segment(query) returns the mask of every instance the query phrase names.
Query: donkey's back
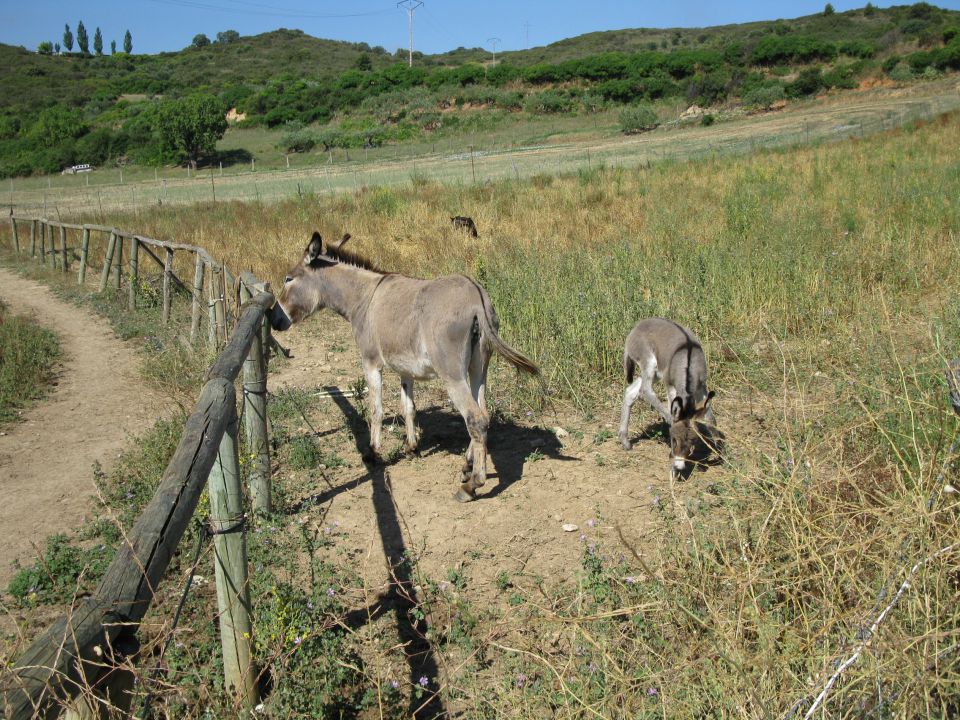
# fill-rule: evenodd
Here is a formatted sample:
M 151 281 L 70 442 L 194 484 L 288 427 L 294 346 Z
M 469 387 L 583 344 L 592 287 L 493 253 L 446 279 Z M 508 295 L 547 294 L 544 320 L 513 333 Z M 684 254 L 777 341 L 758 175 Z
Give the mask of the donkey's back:
M 652 370 L 652 374 L 666 385 L 677 389 L 684 397 L 698 394 L 696 385 L 702 384 L 704 396 L 707 377 L 706 359 L 699 339 L 692 331 L 669 319 L 655 317 L 639 321 L 628 336 L 625 344 L 624 365 L 628 383 L 633 381 L 634 371 L 638 365 L 642 370 Z

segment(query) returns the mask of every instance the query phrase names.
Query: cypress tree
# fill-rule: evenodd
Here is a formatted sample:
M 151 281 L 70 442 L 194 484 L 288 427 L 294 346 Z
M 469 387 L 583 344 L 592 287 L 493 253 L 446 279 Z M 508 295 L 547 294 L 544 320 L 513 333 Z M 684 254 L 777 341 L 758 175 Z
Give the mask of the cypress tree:
M 77 26 L 76 39 L 80 52 L 87 55 L 89 54 L 89 40 L 87 32 L 81 20 Z
M 123 48 L 125 53 L 130 54 L 132 51 L 132 38 L 131 34 L 129 30 L 127 30 L 124 37 L 123 44 Z
M 65 24 L 65 27 L 63 37 L 63 45 L 67 52 L 72 52 L 74 43 L 74 38 L 69 26 L 69 24 Z
M 98 26 L 95 31 L 93 45 L 96 55 L 101 56 L 103 55 L 103 41 L 101 31 Z

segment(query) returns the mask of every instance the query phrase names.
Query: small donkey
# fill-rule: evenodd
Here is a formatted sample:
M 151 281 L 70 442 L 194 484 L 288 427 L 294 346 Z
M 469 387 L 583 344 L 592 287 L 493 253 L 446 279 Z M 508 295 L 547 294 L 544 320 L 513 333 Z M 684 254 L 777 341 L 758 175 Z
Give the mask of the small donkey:
M 673 321 L 662 318 L 650 318 L 639 321 L 627 337 L 624 354 L 624 367 L 628 386 L 625 391 L 619 433 L 620 442 L 627 451 L 632 445 L 628 435 L 629 418 L 632 406 L 641 394 L 661 415 L 670 426 L 671 476 L 677 478 L 684 470 L 702 437 L 697 425 L 715 427 L 715 420 L 710 403 L 716 393 L 707 391 L 707 366 L 701 343 L 692 332 Z M 663 403 L 653 390 L 653 380 L 660 380 L 665 384 L 668 394 L 667 404 Z M 634 378 L 636 368 L 640 371 L 639 377 Z
M 381 271 L 341 247 L 349 236 L 334 244 L 325 244 L 318 232 L 313 234 L 301 263 L 290 270 L 270 318 L 272 327 L 282 331 L 326 306 L 350 322 L 361 356 L 363 369 L 370 395 L 370 448 L 374 459 L 380 456 L 382 416 L 382 372 L 385 366 L 401 376 L 401 398 L 406 428 L 406 451 L 412 453 L 417 444 L 413 392 L 414 380 L 441 378 L 455 407 L 462 414 L 471 440 L 462 472 L 463 483 L 454 498 L 464 503 L 476 498 L 476 491 L 486 480 L 487 431 L 490 419 L 484 402 L 489 360 L 495 351 L 520 370 L 537 375 L 538 366 L 505 343 L 498 334 L 499 321 L 486 292 L 474 281 L 461 275 L 424 280 Z

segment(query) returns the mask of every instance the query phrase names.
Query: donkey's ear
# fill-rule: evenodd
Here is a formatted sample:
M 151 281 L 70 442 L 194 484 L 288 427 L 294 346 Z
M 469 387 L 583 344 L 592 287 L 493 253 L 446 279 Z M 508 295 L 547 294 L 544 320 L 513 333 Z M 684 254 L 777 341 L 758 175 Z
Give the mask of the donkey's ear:
M 710 391 L 702 402 L 698 403 L 695 408 L 697 413 L 702 413 L 706 412 L 709 408 L 712 400 L 715 395 L 715 391 Z
M 683 400 L 679 397 L 675 397 L 672 401 L 670 406 L 671 416 L 674 422 L 676 422 L 680 420 L 683 414 Z
M 321 235 L 315 231 L 308 245 L 305 253 L 304 264 L 309 265 L 323 253 L 323 244 Z
M 351 235 L 349 233 L 345 233 L 341 239 L 331 247 L 334 249 L 338 249 L 344 245 L 347 241 L 351 239 Z

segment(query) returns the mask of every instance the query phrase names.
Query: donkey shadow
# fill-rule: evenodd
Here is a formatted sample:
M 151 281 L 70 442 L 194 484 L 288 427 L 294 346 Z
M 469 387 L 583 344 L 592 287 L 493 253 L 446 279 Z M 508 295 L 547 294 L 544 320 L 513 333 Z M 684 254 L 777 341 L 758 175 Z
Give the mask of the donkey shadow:
M 477 495 L 476 502 L 496 497 L 522 478 L 524 466 L 528 457 L 535 452 L 548 458 L 565 461 L 578 461 L 579 459 L 564 454 L 562 445 L 554 433 L 547 429 L 520 425 L 509 419 L 500 418 L 491 421 L 487 439 L 487 448 L 492 466 L 492 472 L 488 472 L 488 488 L 491 480 L 496 480 L 496 484 L 488 490 Z M 465 455 L 469 442 L 469 437 L 462 417 L 457 413 L 442 407 L 434 406 L 418 411 L 419 441 L 417 454 L 422 457 L 445 453 L 461 457 Z M 403 419 L 398 417 L 397 421 L 402 427 Z
M 717 427 L 698 423 L 700 437 L 693 454 L 686 466 L 679 476 L 680 480 L 686 480 L 695 472 L 704 472 L 710 467 L 721 466 L 724 462 L 724 453 L 726 446 L 726 435 Z M 658 440 L 662 442 L 667 450 L 669 458 L 670 448 L 670 425 L 662 420 L 654 420 L 646 425 L 642 430 L 631 438 L 634 443 L 639 440 Z

